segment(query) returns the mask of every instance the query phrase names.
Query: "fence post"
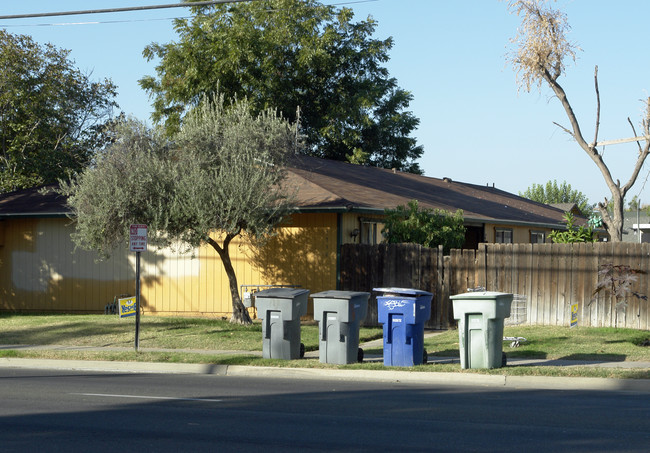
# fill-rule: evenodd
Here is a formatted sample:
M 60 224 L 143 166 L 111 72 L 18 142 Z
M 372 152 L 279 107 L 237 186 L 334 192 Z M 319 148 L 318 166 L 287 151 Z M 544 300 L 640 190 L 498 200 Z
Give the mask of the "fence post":
M 488 244 L 484 243 L 479 244 L 476 256 L 476 276 L 475 281 L 477 284 L 477 286 L 482 286 L 487 289 L 488 284 L 487 279 L 488 272 L 487 271 L 487 245 Z

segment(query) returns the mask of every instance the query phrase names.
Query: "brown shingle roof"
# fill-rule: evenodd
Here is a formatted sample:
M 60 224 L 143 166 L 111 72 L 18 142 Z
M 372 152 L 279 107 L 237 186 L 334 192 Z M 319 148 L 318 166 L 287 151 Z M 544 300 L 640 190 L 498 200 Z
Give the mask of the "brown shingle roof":
M 495 188 L 453 181 L 447 178 L 439 179 L 373 167 L 356 165 L 304 156 L 295 159 L 289 167 L 289 182 L 299 188 L 297 207 L 306 210 L 333 209 L 383 212 L 387 208 L 394 208 L 399 205 L 405 205 L 411 200 L 416 199 L 422 207 L 452 211 L 462 209 L 466 219 L 494 223 L 504 222 L 513 223 L 531 223 L 558 226 L 563 225 L 563 211 Z
M 443 209 L 449 211 L 462 209 L 466 220 L 495 223 L 529 223 L 550 226 L 563 226 L 563 211 L 544 204 L 534 202 L 495 188 L 452 181 L 448 178 L 439 179 L 373 167 L 357 165 L 305 156 L 295 158 L 288 167 L 288 184 L 298 189 L 296 207 L 305 211 L 334 210 L 383 213 L 385 209 L 407 204 L 410 200 L 417 199 L 421 207 Z M 64 197 L 51 190 L 44 193 L 41 188 L 17 191 L 0 196 L 0 217 L 27 217 L 64 216 L 71 212 Z
M 49 186 L 26 189 L 21 190 L 4 194 L 0 196 L 0 217 L 63 217 L 70 213 L 70 209 L 67 205 L 66 198 L 55 191 L 56 186 L 51 185 Z

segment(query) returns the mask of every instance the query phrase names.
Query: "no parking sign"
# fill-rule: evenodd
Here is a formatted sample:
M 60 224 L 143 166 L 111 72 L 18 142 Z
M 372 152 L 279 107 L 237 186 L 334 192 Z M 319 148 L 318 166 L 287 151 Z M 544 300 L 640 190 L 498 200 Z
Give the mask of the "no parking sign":
M 131 224 L 130 227 L 130 252 L 141 252 L 146 251 L 147 247 L 147 225 L 141 224 Z

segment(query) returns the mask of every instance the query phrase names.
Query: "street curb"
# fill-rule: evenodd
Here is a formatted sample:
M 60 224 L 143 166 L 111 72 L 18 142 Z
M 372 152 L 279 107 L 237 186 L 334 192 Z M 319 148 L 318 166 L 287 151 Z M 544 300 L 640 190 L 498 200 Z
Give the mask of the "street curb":
M 310 368 L 257 367 L 252 366 L 147 362 L 121 362 L 39 359 L 0 358 L 0 368 L 46 369 L 119 373 L 182 374 L 195 374 L 237 377 L 266 377 L 296 379 L 383 382 L 430 385 L 453 386 L 496 387 L 527 390 L 534 389 L 538 390 L 623 391 L 643 393 L 650 393 L 650 379 L 576 378 L 536 376 L 521 376 L 489 375 L 470 373 L 424 372 L 393 370 L 353 370 Z
M 228 365 L 204 364 L 165 363 L 157 362 L 124 362 L 102 361 L 76 360 L 36 359 L 8 358 L 0 358 L 0 367 L 11 368 L 49 369 L 60 370 L 108 372 L 129 373 L 149 373 L 153 374 L 157 373 L 174 374 L 203 374 L 226 375 Z

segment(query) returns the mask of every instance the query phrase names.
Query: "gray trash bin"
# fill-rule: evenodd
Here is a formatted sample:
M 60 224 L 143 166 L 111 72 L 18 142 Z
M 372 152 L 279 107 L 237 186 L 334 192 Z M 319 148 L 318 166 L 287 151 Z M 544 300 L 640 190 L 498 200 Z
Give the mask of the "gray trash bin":
M 319 322 L 319 358 L 321 363 L 342 364 L 347 364 L 363 361 L 363 352 L 359 347 L 359 331 L 360 323 L 366 315 L 370 293 L 332 290 L 313 294 L 314 304 L 314 319 Z
M 462 294 L 451 296 L 453 307 L 454 317 L 458 322 L 460 356 L 461 368 L 498 368 L 506 365 L 506 361 L 502 346 L 503 338 L 504 319 L 510 316 L 510 311 L 513 295 L 508 293 L 490 292 L 470 292 Z
M 300 341 L 300 317 L 307 313 L 307 307 L 309 290 L 305 289 L 281 288 L 274 288 L 256 292 L 254 295 L 258 316 L 262 321 L 263 357 L 289 360 L 301 358 L 304 354 L 304 346 Z

